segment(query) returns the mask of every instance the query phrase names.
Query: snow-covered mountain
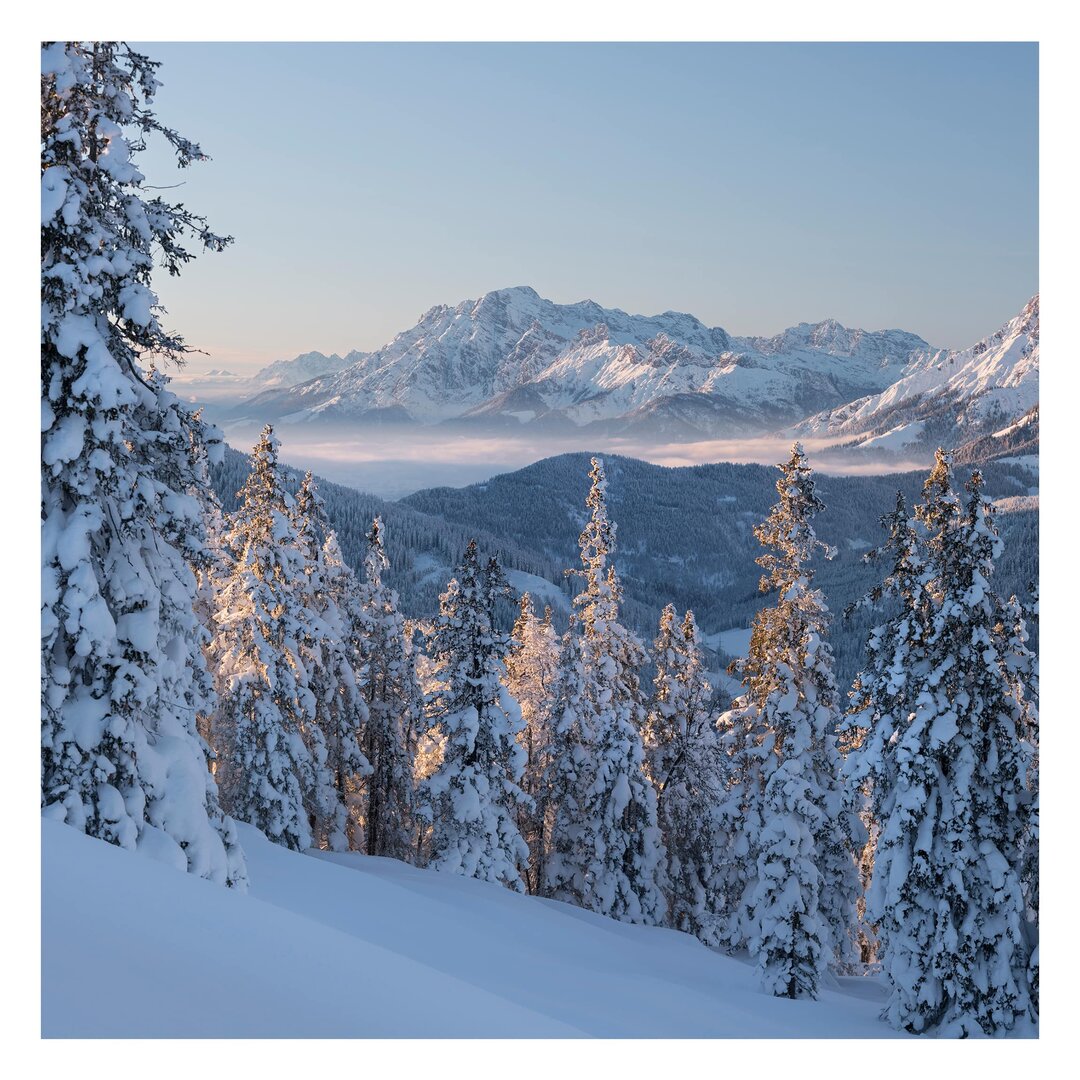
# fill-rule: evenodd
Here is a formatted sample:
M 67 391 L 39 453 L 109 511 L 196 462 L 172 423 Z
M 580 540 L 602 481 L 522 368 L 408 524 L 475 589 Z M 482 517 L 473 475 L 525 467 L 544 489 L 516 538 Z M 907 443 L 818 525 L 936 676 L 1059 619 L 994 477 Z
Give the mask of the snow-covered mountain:
M 335 353 L 328 356 L 316 351 L 305 353 L 290 360 L 277 361 L 263 368 L 254 375 L 251 380 L 259 390 L 275 388 L 286 389 L 310 380 L 331 374 L 360 361 L 367 355 L 354 350 L 343 357 Z
M 534 423 L 619 432 L 643 427 L 672 437 L 762 432 L 795 422 L 816 411 L 882 391 L 904 372 L 941 354 L 916 335 L 897 330 L 875 331 L 851 330 L 832 320 L 796 326 L 774 337 L 735 338 L 720 328 L 709 328 L 691 315 L 669 311 L 655 316 L 632 315 L 588 301 L 566 305 L 545 300 L 529 287 L 491 291 L 480 299 L 429 309 L 416 325 L 371 354 L 349 354 L 347 367 L 292 384 L 277 383 L 242 405 L 236 415 L 262 420 L 395 420 L 434 424 L 452 421 L 519 426 Z
M 846 448 L 907 453 L 914 449 L 943 445 L 958 445 L 988 438 L 1017 441 L 1019 430 L 1027 429 L 1025 438 L 1037 437 L 1039 370 L 1039 299 L 1036 295 L 1018 314 L 997 331 L 966 349 L 934 353 L 913 359 L 896 381 L 882 391 L 816 414 L 794 426 L 794 435 L 833 438 Z

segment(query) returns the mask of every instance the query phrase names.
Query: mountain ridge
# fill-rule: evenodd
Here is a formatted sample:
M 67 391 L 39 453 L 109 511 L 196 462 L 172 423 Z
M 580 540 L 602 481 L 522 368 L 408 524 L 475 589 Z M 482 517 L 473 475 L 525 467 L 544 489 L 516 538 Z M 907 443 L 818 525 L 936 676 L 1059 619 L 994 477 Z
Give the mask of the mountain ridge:
M 1037 293 L 1021 311 L 997 330 L 968 347 L 917 361 L 902 373 L 901 378 L 882 391 L 808 417 L 789 430 L 792 436 L 834 439 L 844 451 L 859 450 L 894 452 L 944 445 L 960 446 L 1004 431 L 1038 409 L 1039 339 L 1039 297 Z
M 720 327 L 708 327 L 690 313 L 667 311 L 654 316 L 630 315 L 618 308 L 604 308 L 590 300 L 561 305 L 545 299 L 528 285 L 489 292 L 478 299 L 428 308 L 416 324 L 373 353 L 348 353 L 351 363 L 288 386 L 269 387 L 239 407 L 238 414 L 288 421 L 392 419 L 427 424 L 494 420 L 520 428 L 538 420 L 576 428 L 617 431 L 642 427 L 688 434 L 765 432 L 802 419 L 820 407 L 831 407 L 886 388 L 913 362 L 943 353 L 912 333 L 899 330 L 869 331 L 844 327 L 834 319 L 799 324 L 773 336 L 736 337 Z

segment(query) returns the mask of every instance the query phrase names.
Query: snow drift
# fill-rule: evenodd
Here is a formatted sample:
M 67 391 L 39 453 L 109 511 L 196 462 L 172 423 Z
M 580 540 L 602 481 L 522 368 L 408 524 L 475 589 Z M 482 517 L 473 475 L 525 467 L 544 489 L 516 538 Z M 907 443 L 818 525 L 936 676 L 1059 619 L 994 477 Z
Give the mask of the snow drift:
M 775 999 L 758 991 L 751 966 L 707 949 L 690 936 L 670 930 L 626 925 L 560 903 L 519 895 L 498 886 L 363 855 L 298 854 L 271 844 L 251 826 L 240 826 L 250 874 L 250 893 L 240 894 L 91 838 L 57 822 L 43 821 L 42 1035 L 54 1037 L 888 1037 L 896 1034 L 878 1018 L 885 991 L 874 979 L 841 979 L 816 1002 Z

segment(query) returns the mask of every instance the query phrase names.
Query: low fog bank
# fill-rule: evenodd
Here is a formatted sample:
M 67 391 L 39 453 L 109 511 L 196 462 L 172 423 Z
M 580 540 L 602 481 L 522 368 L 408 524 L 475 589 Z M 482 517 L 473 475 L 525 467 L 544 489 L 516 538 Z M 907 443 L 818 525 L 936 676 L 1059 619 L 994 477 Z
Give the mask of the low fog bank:
M 792 439 L 773 435 L 751 438 L 671 442 L 561 432 L 556 435 L 530 435 L 527 431 L 486 433 L 397 425 L 371 426 L 281 425 L 274 428 L 282 444 L 282 460 L 299 469 L 309 469 L 326 478 L 385 498 L 398 499 L 418 490 L 439 486 L 461 487 L 521 468 L 541 459 L 569 452 L 591 452 L 617 454 L 671 467 L 722 462 L 776 464 L 789 454 Z M 864 455 L 841 456 L 835 449 L 825 453 L 822 441 L 802 440 L 811 460 L 819 471 L 836 475 L 879 474 L 925 468 L 929 460 L 872 460 Z M 246 453 L 258 438 L 260 424 L 227 422 L 221 425 L 229 444 Z

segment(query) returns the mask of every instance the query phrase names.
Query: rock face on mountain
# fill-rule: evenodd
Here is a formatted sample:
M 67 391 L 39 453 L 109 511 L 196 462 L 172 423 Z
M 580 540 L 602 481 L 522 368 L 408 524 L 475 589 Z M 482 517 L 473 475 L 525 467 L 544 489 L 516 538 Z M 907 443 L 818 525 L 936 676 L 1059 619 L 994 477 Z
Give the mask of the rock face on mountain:
M 586 301 L 562 306 L 542 298 L 530 287 L 499 290 L 452 307 L 434 306 L 413 327 L 376 352 L 321 359 L 330 363 L 343 360 L 339 370 L 277 384 L 264 380 L 267 389 L 241 406 L 238 415 L 289 421 L 402 421 L 519 427 L 529 424 L 581 428 L 608 433 L 648 431 L 674 438 L 748 434 L 773 430 L 817 412 L 884 391 L 905 373 L 943 354 L 915 335 L 897 330 L 871 332 L 846 328 L 833 321 L 795 326 L 772 338 L 738 338 L 680 312 L 641 317 Z M 289 369 L 290 378 L 301 369 L 301 357 Z
M 992 335 L 963 350 L 939 352 L 912 360 L 896 381 L 882 391 L 818 413 L 794 426 L 793 435 L 831 439 L 845 448 L 896 454 L 942 445 L 957 446 L 974 442 L 985 443 L 980 452 L 984 457 L 997 439 L 1000 446 L 1037 444 L 1039 371 L 1039 299 L 1037 295 L 1012 319 Z

